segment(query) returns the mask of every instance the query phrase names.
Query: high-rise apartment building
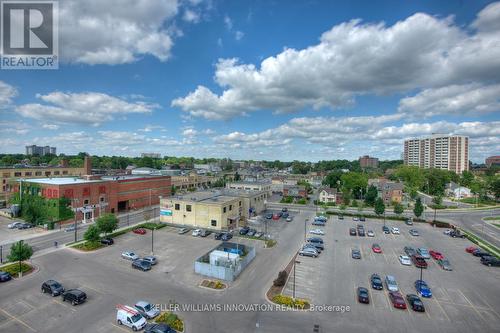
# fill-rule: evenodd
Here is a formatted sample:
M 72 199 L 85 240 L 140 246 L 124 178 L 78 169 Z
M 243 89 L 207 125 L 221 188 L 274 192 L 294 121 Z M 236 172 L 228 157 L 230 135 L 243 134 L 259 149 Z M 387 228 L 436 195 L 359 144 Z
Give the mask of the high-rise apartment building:
M 26 155 L 37 155 L 42 156 L 52 154 L 52 155 L 56 155 L 56 147 L 44 146 L 30 145 L 32 146 L 26 146 Z
M 371 157 L 367 155 L 366 155 L 359 158 L 360 167 L 363 168 L 377 168 L 378 166 L 379 161 L 378 158 Z
M 403 157 L 405 165 L 409 165 L 418 166 L 422 168 L 433 168 L 449 170 L 460 174 L 465 170 L 469 170 L 469 138 L 465 136 L 434 134 L 432 136 L 419 139 L 410 139 L 404 141 L 404 152 Z

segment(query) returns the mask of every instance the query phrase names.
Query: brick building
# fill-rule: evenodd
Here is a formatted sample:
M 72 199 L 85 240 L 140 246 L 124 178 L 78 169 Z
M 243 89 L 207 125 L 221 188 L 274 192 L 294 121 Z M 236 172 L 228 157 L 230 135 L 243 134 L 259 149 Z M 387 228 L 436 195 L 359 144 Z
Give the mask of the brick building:
M 387 179 L 383 178 L 377 179 L 369 179 L 368 186 L 372 185 L 376 187 L 378 192 L 378 197 L 382 198 L 385 204 L 388 205 L 392 204 L 394 202 L 401 203 L 403 196 L 403 187 L 404 189 L 403 183 L 391 181 Z
M 371 157 L 367 155 L 366 155 L 359 158 L 360 167 L 364 169 L 365 168 L 378 168 L 378 164 L 379 162 L 378 158 Z

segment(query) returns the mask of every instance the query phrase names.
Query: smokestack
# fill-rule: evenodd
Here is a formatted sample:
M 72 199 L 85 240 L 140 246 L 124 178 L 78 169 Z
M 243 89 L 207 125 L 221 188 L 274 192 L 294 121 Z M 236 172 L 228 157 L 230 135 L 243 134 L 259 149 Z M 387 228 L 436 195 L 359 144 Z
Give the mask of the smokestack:
M 92 175 L 92 162 L 91 157 L 87 155 L 84 159 L 84 175 Z

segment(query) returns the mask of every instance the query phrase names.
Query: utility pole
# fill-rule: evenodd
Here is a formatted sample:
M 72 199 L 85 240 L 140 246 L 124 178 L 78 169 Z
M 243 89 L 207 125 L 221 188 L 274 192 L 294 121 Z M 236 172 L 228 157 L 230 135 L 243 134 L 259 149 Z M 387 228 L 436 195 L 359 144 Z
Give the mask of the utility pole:
M 151 231 L 152 231 L 151 236 L 152 234 L 151 241 L 151 253 L 154 254 L 154 232 L 155 228 L 152 228 Z

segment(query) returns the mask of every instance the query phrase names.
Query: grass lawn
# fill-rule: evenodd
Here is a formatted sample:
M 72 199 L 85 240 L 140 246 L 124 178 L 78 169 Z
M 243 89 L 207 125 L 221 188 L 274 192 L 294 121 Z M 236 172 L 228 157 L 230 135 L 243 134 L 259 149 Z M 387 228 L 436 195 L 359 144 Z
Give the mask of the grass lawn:
M 86 242 L 76 244 L 71 246 L 73 248 L 83 251 L 93 251 L 101 248 L 105 246 L 99 242 L 100 241 L 94 242 L 84 241 Z
M 491 221 L 500 221 L 500 216 L 495 216 L 491 217 L 485 217 L 484 220 Z
M 19 272 L 19 264 L 20 263 L 16 262 L 15 263 L 11 263 L 0 267 L 0 270 L 7 272 L 13 277 L 17 277 Z M 23 275 L 32 271 L 33 267 L 30 265 L 26 263 L 22 262 L 21 265 L 21 270 L 23 274 Z

